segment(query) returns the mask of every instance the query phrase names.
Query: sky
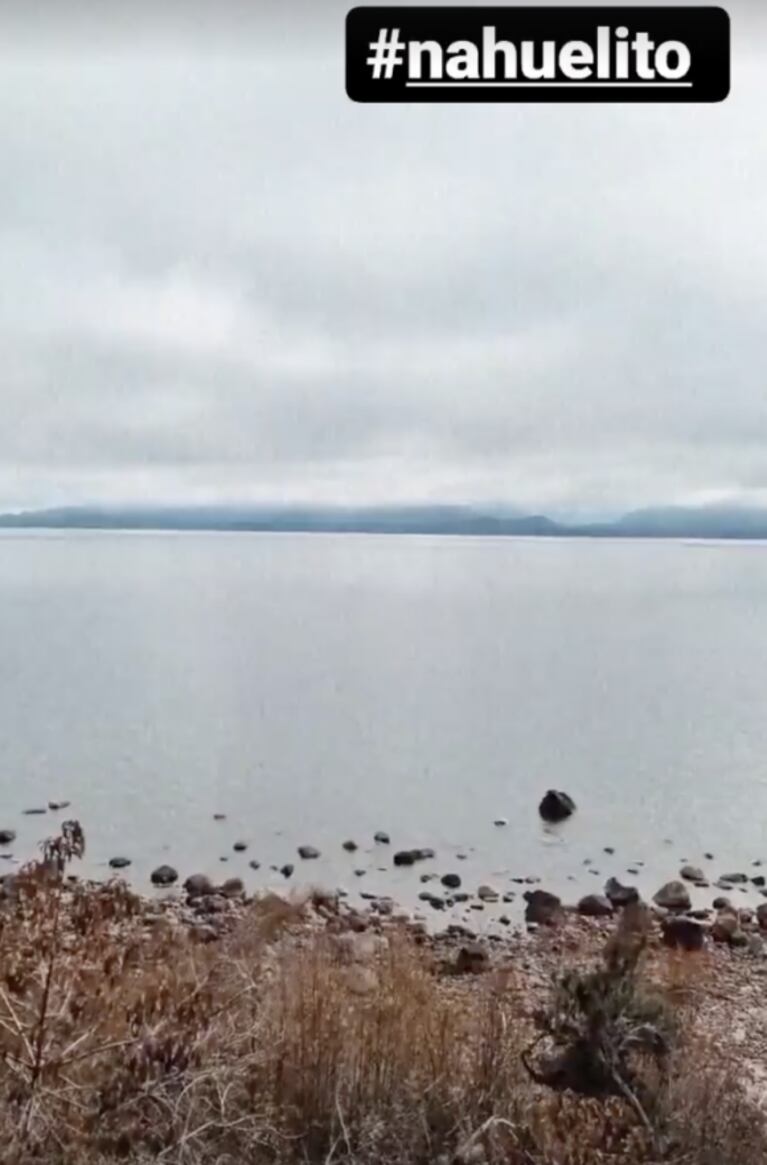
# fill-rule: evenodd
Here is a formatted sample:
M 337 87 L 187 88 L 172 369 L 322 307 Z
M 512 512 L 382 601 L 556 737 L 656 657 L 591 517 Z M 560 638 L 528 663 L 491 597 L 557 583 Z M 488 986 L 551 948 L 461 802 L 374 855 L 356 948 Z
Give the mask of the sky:
M 357 105 L 343 92 L 344 4 L 168 2 L 160 18 L 150 5 L 3 0 L 0 23 L 0 510 L 95 502 L 470 502 L 591 516 L 651 504 L 729 499 L 767 504 L 767 23 L 752 0 L 731 2 L 734 44 L 732 93 L 721 105 Z

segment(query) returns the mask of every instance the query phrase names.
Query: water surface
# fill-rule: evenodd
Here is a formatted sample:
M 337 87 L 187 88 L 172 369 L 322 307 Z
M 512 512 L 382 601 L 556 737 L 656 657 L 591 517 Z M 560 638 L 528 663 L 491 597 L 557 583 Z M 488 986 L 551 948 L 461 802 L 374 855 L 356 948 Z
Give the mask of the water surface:
M 15 858 L 26 858 L 54 824 L 55 815 L 23 817 L 22 809 L 66 797 L 87 832 L 87 870 L 104 876 L 111 855 L 132 857 L 132 877 L 142 887 L 155 864 L 169 861 L 181 871 L 244 876 L 251 887 L 285 883 L 267 867 L 291 860 L 316 881 L 414 898 L 423 870 L 460 872 L 472 890 L 481 880 L 512 888 L 511 877 L 535 876 L 572 898 L 643 861 L 639 883 L 651 892 L 687 858 L 717 874 L 767 857 L 767 546 L 747 544 L 323 535 L 5 532 L 0 542 L 0 826 L 18 829 Z M 580 809 L 564 827 L 547 831 L 537 817 L 536 804 L 549 785 L 569 790 Z M 377 829 L 390 832 L 394 848 L 428 844 L 439 852 L 435 863 L 392 873 L 390 852 L 371 843 Z M 309 867 L 294 855 L 302 842 L 317 844 L 324 856 Z M 361 843 L 356 856 L 340 849 L 347 836 Z M 250 843 L 245 855 L 231 852 L 238 838 Z

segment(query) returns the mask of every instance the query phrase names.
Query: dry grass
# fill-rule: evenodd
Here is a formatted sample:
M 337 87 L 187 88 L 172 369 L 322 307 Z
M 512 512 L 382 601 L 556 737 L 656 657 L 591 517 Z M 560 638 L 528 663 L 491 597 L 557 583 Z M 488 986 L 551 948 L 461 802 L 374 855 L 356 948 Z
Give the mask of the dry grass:
M 117 882 L 100 889 L 66 881 L 63 865 L 83 844 L 75 825 L 21 876 L 0 910 L 0 1154 L 3 1165 L 105 1165 L 159 1161 L 175 1165 L 358 1165 L 485 1161 L 490 1165 L 645 1165 L 754 1165 L 767 1159 L 764 1125 L 737 1089 L 734 1067 L 700 1045 L 677 1043 L 661 1070 L 651 1063 L 642 1077 L 645 1120 L 624 1096 L 583 1096 L 534 1083 L 523 1066 L 521 1054 L 534 1035 L 528 989 L 520 974 L 494 972 L 458 980 L 440 975 L 429 950 L 394 927 L 384 935 L 335 933 L 333 926 L 318 925 L 311 906 L 271 899 L 249 908 L 234 933 L 223 942 L 201 945 L 167 919 L 147 927 L 144 905 Z M 673 998 L 692 963 L 671 965 L 668 977 Z

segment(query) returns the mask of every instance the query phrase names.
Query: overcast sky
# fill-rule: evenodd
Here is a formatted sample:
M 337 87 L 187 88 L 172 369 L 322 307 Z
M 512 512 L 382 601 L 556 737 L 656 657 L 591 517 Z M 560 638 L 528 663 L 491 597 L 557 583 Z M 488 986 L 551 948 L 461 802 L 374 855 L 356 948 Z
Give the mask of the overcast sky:
M 767 502 L 767 30 L 748 0 L 730 5 L 735 43 L 733 94 L 720 106 L 377 106 L 352 104 L 343 93 L 343 5 L 208 4 L 183 19 L 168 5 L 163 24 L 135 7 L 59 6 L 57 18 L 30 1 L 0 6 L 0 509 L 102 500 L 498 500 L 538 509 L 598 512 L 655 502 L 743 496 Z

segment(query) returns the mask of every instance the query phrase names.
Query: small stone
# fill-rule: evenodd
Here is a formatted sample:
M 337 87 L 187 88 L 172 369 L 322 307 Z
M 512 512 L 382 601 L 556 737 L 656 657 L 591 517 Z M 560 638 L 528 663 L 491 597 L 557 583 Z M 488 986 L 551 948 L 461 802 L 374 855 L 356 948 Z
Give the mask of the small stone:
M 497 902 L 500 896 L 498 890 L 491 886 L 484 884 L 479 886 L 477 893 L 477 897 L 483 902 Z
M 442 885 L 450 889 L 458 889 L 461 885 L 461 879 L 457 874 L 447 873 L 441 879 Z
M 691 905 L 690 894 L 682 882 L 673 881 L 663 885 L 654 896 L 653 900 L 660 907 L 670 910 L 689 910 Z
M 604 849 L 604 853 L 608 854 L 609 855 L 613 855 L 615 854 L 615 850 L 613 847 L 609 846 L 605 846 Z
M 291 877 L 294 871 L 294 867 L 291 863 L 287 863 L 281 867 L 279 872 L 287 879 Z
M 742 873 L 721 874 L 720 881 L 734 885 L 746 884 L 748 880 L 747 874 Z
M 738 917 L 735 912 L 725 911 L 720 911 L 711 926 L 711 934 L 713 939 L 717 942 L 731 943 L 735 934 L 740 930 L 740 925 Z
M 59 811 L 70 807 L 71 803 L 69 800 L 64 800 L 60 801 L 49 801 L 48 808 L 53 811 Z
M 261 864 L 258 860 L 254 859 L 249 861 L 249 867 L 254 870 L 259 870 Z
M 218 889 L 218 893 L 229 899 L 241 896 L 244 892 L 244 886 L 242 880 L 235 877 L 226 880 Z
M 217 821 L 222 821 L 226 820 L 226 814 L 220 813 L 213 814 L 213 819 Z
M 312 845 L 302 845 L 298 847 L 298 853 L 301 858 L 305 860 L 309 860 L 318 859 L 320 856 L 320 851 Z
M 759 888 L 764 887 L 767 883 L 764 875 L 759 875 L 752 877 L 751 881 L 753 885 Z
M 247 849 L 248 843 L 244 841 L 236 841 L 233 846 L 233 850 L 236 852 L 243 852 Z
M 718 896 L 713 901 L 712 905 L 715 910 L 727 910 L 732 909 L 731 899 L 723 896 Z
M 756 916 L 760 929 L 767 930 L 767 903 L 760 903 L 756 909 Z
M 580 914 L 589 917 L 604 917 L 611 916 L 613 912 L 613 905 L 607 897 L 595 894 L 591 894 L 582 898 L 578 904 L 577 909 Z
M 705 944 L 705 936 L 704 929 L 699 923 L 690 918 L 672 916 L 662 920 L 662 937 L 665 945 L 672 948 L 680 948 L 686 951 L 691 952 L 702 950 Z
M 198 898 L 214 892 L 214 886 L 210 879 L 204 874 L 193 874 L 188 877 L 184 883 L 184 889 L 190 899 Z
M 395 866 L 410 866 L 415 864 L 416 859 L 413 850 L 405 850 L 394 853 L 393 862 Z
M 348 852 L 355 852 L 358 848 L 357 843 L 351 839 L 344 842 L 342 848 Z
M 508 825 L 508 819 L 504 817 L 496 818 L 493 824 L 497 827 L 503 827 Z
M 0 830 L 0 845 L 9 845 L 13 843 L 17 836 L 15 831 L 8 829 Z
M 114 869 L 120 869 L 125 868 L 131 865 L 131 859 L 121 856 L 117 856 L 109 859 L 109 866 Z
M 390 838 L 389 834 L 384 831 L 378 831 L 374 836 L 375 842 L 381 844 L 390 844 Z
M 453 969 L 456 974 L 478 974 L 483 972 L 488 968 L 489 960 L 487 952 L 480 943 L 471 943 L 463 946 L 459 949 Z
M 176 882 L 178 878 L 178 873 L 171 865 L 162 865 L 153 870 L 150 876 L 152 883 L 155 885 L 165 886 L 170 885 Z
M 37 807 L 29 808 L 23 811 L 24 815 L 42 815 L 47 812 L 47 808 Z
M 359 878 L 365 876 L 367 872 L 364 868 L 359 868 L 354 870 L 354 875 Z
M 636 887 L 622 885 L 617 878 L 610 877 L 605 885 L 605 895 L 615 907 L 622 907 L 638 901 L 639 899 L 639 893 Z
M 702 870 L 691 865 L 684 865 L 680 871 L 681 878 L 688 881 L 696 883 L 705 881 L 705 876 Z
M 561 920 L 562 912 L 562 904 L 560 899 L 555 895 L 543 890 L 526 891 L 524 897 L 527 904 L 525 912 L 525 922 L 549 925 L 554 925 Z

